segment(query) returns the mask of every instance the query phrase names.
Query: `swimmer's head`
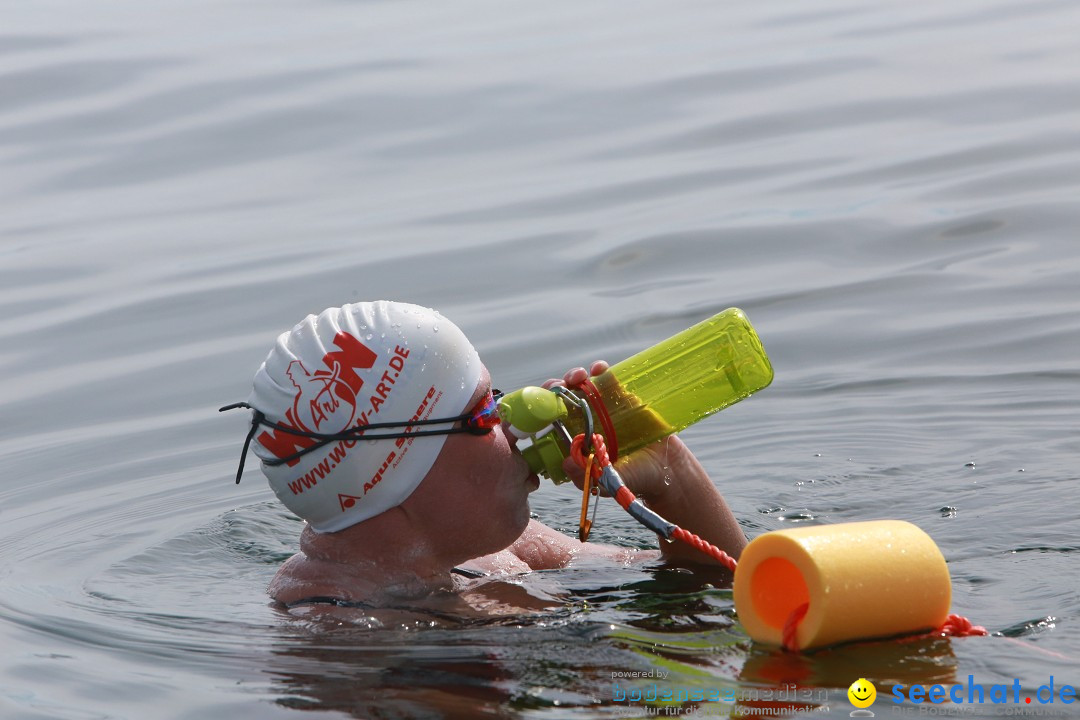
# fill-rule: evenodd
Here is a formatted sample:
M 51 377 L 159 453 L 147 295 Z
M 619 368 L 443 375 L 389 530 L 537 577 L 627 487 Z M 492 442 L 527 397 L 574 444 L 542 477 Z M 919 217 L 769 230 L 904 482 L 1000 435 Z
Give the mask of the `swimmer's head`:
M 416 489 L 438 457 L 448 435 L 373 440 L 351 439 L 329 441 L 303 434 L 332 435 L 367 424 L 400 423 L 386 431 L 371 430 L 368 435 L 400 433 L 415 420 L 456 417 L 465 412 L 481 378 L 481 363 L 476 352 L 459 328 L 430 308 L 380 300 L 353 304 L 309 316 L 290 331 L 282 334 L 256 374 L 248 404 L 264 417 L 251 443 L 274 492 L 285 505 L 319 532 L 336 532 L 399 505 Z

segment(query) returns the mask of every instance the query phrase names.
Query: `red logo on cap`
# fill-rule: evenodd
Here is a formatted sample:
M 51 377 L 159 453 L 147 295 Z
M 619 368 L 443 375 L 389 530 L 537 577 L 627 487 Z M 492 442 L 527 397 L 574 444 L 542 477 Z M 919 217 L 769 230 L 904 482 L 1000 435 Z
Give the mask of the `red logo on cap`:
M 354 507 L 357 501 L 363 499 L 359 496 L 355 496 L 346 494 L 340 494 L 339 492 L 338 497 L 342 512 L 343 512 L 350 508 Z
M 332 341 L 340 349 L 323 355 L 322 362 L 326 368 L 310 372 L 298 359 L 291 362 L 286 372 L 297 390 L 292 407 L 286 413 L 286 420 L 280 424 L 296 429 L 327 434 L 339 432 L 350 426 L 356 414 L 356 397 L 364 382 L 354 370 L 372 368 L 377 355 L 351 335 L 340 331 Z M 259 435 L 258 440 L 265 448 L 279 458 L 287 457 L 316 443 L 316 439 L 272 429 Z M 298 459 L 287 463 L 291 467 L 297 463 Z
M 355 401 L 356 393 L 340 378 L 341 364 L 335 360 L 331 371 L 319 370 L 311 375 L 298 359 L 289 364 L 286 372 L 297 391 L 294 401 L 291 418 L 303 429 L 312 432 L 321 432 L 327 434 L 339 432 L 349 426 L 355 414 Z

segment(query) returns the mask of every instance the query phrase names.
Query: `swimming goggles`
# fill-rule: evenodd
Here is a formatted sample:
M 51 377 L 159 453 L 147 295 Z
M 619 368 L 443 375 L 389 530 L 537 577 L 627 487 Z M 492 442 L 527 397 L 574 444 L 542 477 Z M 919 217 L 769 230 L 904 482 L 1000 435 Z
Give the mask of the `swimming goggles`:
M 236 477 L 236 484 L 240 482 L 250 444 L 261 425 L 289 434 L 317 440 L 318 441 L 286 457 L 262 461 L 268 466 L 277 466 L 292 462 L 331 443 L 346 440 L 376 440 L 466 433 L 474 435 L 489 434 L 501 421 L 498 412 L 498 401 L 502 396 L 501 391 L 492 389 L 467 412 L 457 416 L 445 418 L 373 423 L 349 428 L 336 433 L 322 433 L 306 431 L 267 419 L 264 413 L 244 401 L 220 407 L 219 412 L 243 408 L 250 409 L 253 413 L 251 427 L 245 439 Z M 459 423 L 459 426 L 431 429 L 414 430 L 413 427 Z M 388 429 L 390 428 L 405 428 L 398 432 L 367 434 L 372 430 Z

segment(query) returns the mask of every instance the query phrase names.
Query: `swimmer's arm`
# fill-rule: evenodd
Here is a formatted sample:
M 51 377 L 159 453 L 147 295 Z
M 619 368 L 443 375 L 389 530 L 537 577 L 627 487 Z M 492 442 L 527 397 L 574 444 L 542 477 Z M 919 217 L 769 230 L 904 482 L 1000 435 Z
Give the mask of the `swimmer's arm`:
M 695 534 L 737 559 L 747 543 L 745 535 L 723 497 L 697 459 L 678 436 L 673 435 L 618 462 L 616 467 L 628 487 L 650 508 L 669 521 Z M 666 562 L 677 564 L 719 564 L 715 560 L 685 543 L 660 541 L 661 557 Z

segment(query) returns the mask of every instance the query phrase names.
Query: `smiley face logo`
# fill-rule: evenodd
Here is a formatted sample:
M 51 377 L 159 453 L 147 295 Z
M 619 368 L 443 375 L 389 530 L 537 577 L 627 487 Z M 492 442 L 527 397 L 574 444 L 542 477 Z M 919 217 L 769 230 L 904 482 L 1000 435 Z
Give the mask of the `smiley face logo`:
M 857 708 L 867 708 L 875 702 L 876 698 L 876 689 L 874 685 L 865 678 L 861 678 L 852 683 L 848 690 L 848 697 L 851 704 Z

